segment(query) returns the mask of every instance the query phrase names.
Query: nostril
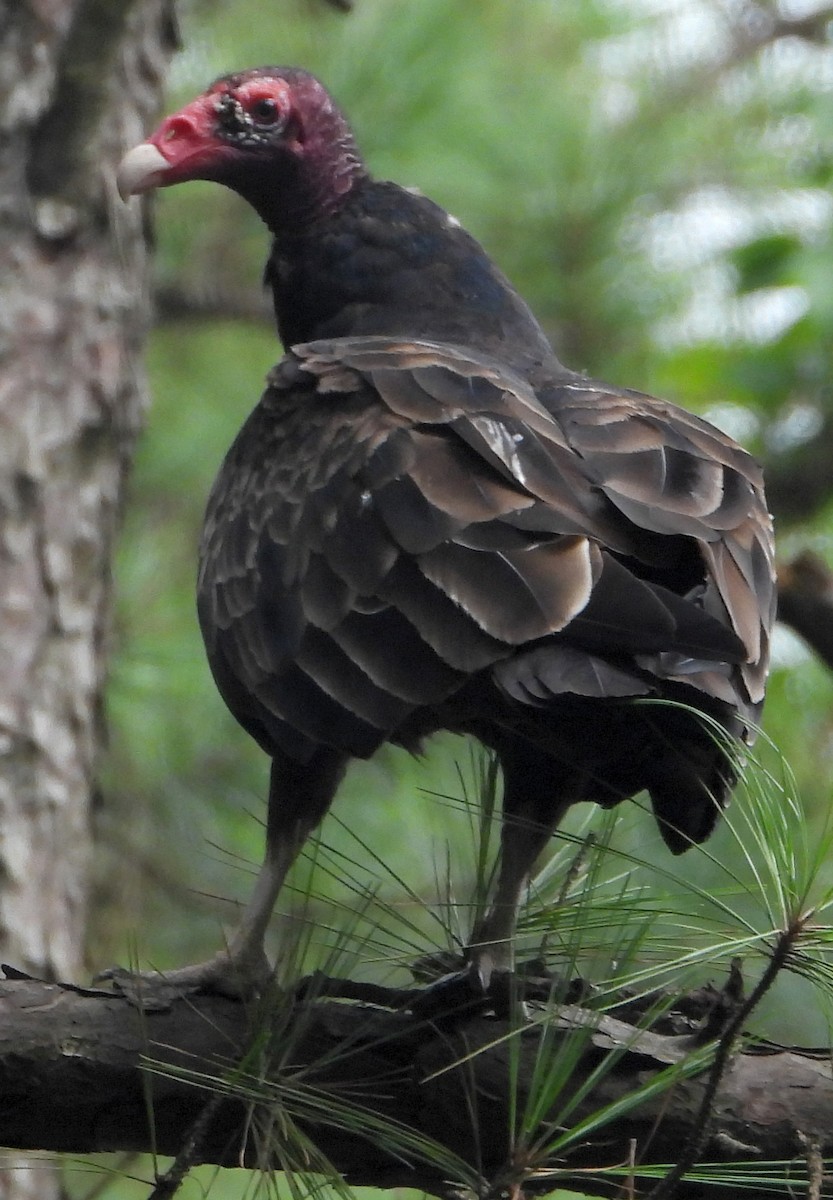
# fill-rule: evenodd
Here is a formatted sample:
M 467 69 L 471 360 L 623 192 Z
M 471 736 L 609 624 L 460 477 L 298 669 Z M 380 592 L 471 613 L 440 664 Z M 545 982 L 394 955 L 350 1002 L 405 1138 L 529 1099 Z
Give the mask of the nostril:
M 167 122 L 162 138 L 163 142 L 169 142 L 179 138 L 194 138 L 198 133 L 195 123 L 188 118 L 181 115 L 176 115 Z

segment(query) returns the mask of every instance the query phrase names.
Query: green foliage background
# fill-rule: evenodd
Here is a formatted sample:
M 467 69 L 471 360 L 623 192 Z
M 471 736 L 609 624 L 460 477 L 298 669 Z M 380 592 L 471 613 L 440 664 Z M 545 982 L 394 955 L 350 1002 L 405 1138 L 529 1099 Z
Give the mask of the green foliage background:
M 822 25 L 815 39 L 776 36 L 775 21 L 791 14 L 790 6 L 725 0 L 476 0 L 358 0 L 350 16 L 309 0 L 193 0 L 182 8 L 183 51 L 173 66 L 168 109 L 193 97 L 215 74 L 267 61 L 302 64 L 321 76 L 349 112 L 374 173 L 420 188 L 451 210 L 480 238 L 539 314 L 564 361 L 591 374 L 677 400 L 721 423 L 768 463 L 795 464 L 833 409 L 833 49 Z M 103 783 L 91 956 L 98 967 L 136 950 L 140 959 L 163 968 L 213 951 L 260 858 L 267 763 L 226 712 L 209 679 L 193 609 L 195 549 L 205 496 L 216 468 L 280 351 L 266 308 L 256 315 L 266 233 L 239 199 L 210 185 L 194 184 L 155 197 L 160 312 L 147 356 L 154 403 L 136 466 L 117 564 L 118 609 L 109 700 L 110 745 Z M 446 737 L 420 763 L 392 750 L 354 768 L 323 834 L 324 843 L 352 860 L 353 887 L 344 882 L 345 861 L 318 880 L 320 931 L 307 951 L 309 965 L 362 886 L 377 887 L 390 907 L 393 932 L 355 970 L 403 982 L 406 961 L 451 939 L 420 901 L 465 899 L 474 864 L 469 814 L 457 800 L 472 777 L 469 749 Z M 779 634 L 765 730 L 793 768 L 812 830 L 825 822 L 833 772 L 832 677 L 794 637 Z M 809 546 L 832 560 L 830 499 L 824 495 L 779 525 L 782 558 Z M 770 1008 L 767 1028 L 789 1041 L 819 1041 L 827 1027 L 805 1004 L 801 1026 L 794 1020 L 796 997 L 789 993 Z M 618 842 L 672 866 L 649 820 L 632 804 L 621 809 Z M 694 853 L 673 869 L 707 882 L 709 861 Z M 715 854 L 726 853 L 731 840 L 725 829 L 714 838 Z M 373 860 L 353 838 L 351 829 L 390 869 Z

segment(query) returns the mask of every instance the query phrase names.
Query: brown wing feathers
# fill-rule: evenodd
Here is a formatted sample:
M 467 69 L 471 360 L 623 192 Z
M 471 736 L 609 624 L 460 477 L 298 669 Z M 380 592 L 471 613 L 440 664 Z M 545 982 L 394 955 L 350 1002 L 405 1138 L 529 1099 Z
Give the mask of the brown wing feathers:
M 203 546 L 199 604 L 221 689 L 235 712 L 242 678 L 251 694 L 241 718 L 262 743 L 290 744 L 293 732 L 365 756 L 407 724 L 414 712 L 452 699 L 479 672 L 491 670 L 498 690 L 524 704 L 540 705 L 556 695 L 611 697 L 660 692 L 663 679 L 734 700 L 751 713 L 757 701 L 755 660 L 760 656 L 761 594 L 772 582 L 757 470 L 747 456 L 694 418 L 649 400 L 575 387 L 545 394 L 546 408 L 522 379 L 456 348 L 371 338 L 301 346 L 274 372 L 271 387 L 240 436 L 214 489 Z M 241 479 L 241 464 L 257 460 L 258 472 Z M 234 540 L 223 533 L 232 521 L 239 526 Z M 731 664 L 752 660 L 742 676 Z
M 679 532 L 695 539 L 706 570 L 699 605 L 733 631 L 745 646 L 743 677 L 749 700 L 755 705 L 762 703 L 768 660 L 768 641 L 775 610 L 774 568 L 771 521 L 764 500 L 760 467 L 743 449 L 692 414 L 636 393 L 618 397 L 570 387 L 558 413 L 570 440 L 605 494 L 636 525 L 672 536 Z

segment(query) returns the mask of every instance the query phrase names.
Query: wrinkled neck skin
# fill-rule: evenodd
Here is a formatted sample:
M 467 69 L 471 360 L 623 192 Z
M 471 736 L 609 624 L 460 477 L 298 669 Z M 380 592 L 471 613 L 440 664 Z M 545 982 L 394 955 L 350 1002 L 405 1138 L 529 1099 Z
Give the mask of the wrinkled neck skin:
M 272 291 L 279 333 L 285 346 L 331 337 L 386 335 L 464 345 L 471 350 L 499 354 L 504 364 L 529 373 L 542 364 L 557 365 L 552 351 L 533 314 L 475 240 L 432 201 L 391 183 L 372 181 L 363 170 L 342 175 L 348 185 L 335 202 L 330 190 L 327 203 L 315 208 L 308 203 L 313 194 L 307 182 L 301 190 L 303 205 L 295 194 L 283 215 L 270 220 L 259 210 L 275 236 L 264 279 Z

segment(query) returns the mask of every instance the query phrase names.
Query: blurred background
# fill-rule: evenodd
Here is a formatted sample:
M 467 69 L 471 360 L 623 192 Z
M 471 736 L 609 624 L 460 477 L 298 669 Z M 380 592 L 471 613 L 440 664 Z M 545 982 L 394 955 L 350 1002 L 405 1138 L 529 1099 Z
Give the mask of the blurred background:
M 188 0 L 181 5 L 182 49 L 171 71 L 168 110 L 188 101 L 219 73 L 267 62 L 300 64 L 319 75 L 347 111 L 374 174 L 418 187 L 452 212 L 481 241 L 531 304 L 567 365 L 610 382 L 658 394 L 698 411 L 736 437 L 766 463 L 783 567 L 817 570 L 824 602 L 833 527 L 833 5 L 789 0 L 358 0 L 350 6 L 317 0 Z M 110 743 L 102 785 L 90 960 L 97 967 L 133 956 L 162 969 L 214 952 L 250 888 L 262 851 L 268 762 L 227 713 L 208 674 L 194 610 L 196 546 L 205 499 L 214 473 L 281 351 L 260 283 L 267 233 L 240 199 L 209 184 L 189 184 L 153 198 L 156 235 L 155 322 L 147 355 L 154 400 L 132 481 L 117 564 L 118 609 L 108 706 Z M 283 893 L 276 934 L 299 927 L 299 967 L 315 967 L 351 921 L 357 954 L 344 967 L 352 974 L 406 984 L 414 957 L 465 940 L 476 853 L 469 799 L 477 797 L 482 765 L 462 739 L 438 738 L 421 762 L 390 749 L 355 767 L 322 831 L 313 907 L 306 898 L 309 861 L 300 864 L 296 892 Z M 823 836 L 833 783 L 833 675 L 806 642 L 780 626 L 765 724 L 764 759 L 779 785 L 782 755 L 793 771 L 812 841 Z M 725 825 L 704 850 L 672 861 L 648 816 L 632 803 L 620 808 L 614 843 L 709 892 L 728 885 L 712 858 L 743 868 L 737 840 Z M 827 1040 L 827 1014 L 785 985 L 759 1019 L 770 1035 L 805 1044 Z M 577 811 L 570 827 L 579 833 L 594 814 Z

